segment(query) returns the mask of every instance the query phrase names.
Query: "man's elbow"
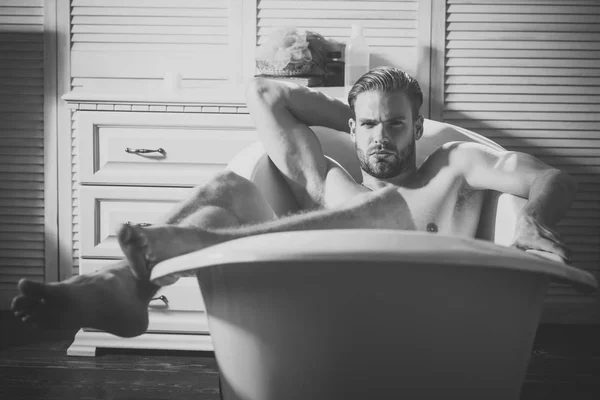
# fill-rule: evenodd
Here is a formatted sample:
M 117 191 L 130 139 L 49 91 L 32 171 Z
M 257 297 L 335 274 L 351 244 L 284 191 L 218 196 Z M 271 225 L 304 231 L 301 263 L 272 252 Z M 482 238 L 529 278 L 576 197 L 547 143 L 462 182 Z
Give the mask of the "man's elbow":
M 567 172 L 559 169 L 555 169 L 557 175 L 561 182 L 563 182 L 563 183 L 565 190 L 567 190 L 571 193 L 575 194 L 577 192 L 578 188 L 578 184 L 574 177 Z
M 260 77 L 254 77 L 248 84 L 246 90 L 246 99 L 248 103 L 260 103 L 270 105 L 278 104 L 283 98 L 283 87 L 274 81 Z
M 577 192 L 578 186 L 577 181 L 567 172 L 554 167 L 552 167 L 541 173 L 540 176 L 540 184 L 546 185 L 549 184 L 554 186 L 558 188 L 565 193 L 568 193 L 573 195 Z

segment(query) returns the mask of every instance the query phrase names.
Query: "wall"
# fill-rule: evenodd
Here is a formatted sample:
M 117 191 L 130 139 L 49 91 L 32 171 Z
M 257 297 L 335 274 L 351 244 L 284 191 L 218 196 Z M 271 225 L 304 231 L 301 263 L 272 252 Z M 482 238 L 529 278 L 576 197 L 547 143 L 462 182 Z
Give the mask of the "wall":
M 51 27 L 53 19 L 53 2 L 41 0 L 7 0 L 0 3 L 0 309 L 8 308 L 12 297 L 18 292 L 16 282 L 23 276 L 37 281 L 56 280 L 57 247 L 56 234 L 57 224 L 55 159 L 53 154 L 55 133 L 52 96 L 55 79 L 46 76 L 47 72 L 52 71 L 53 55 L 47 51 L 52 45 L 51 30 L 45 30 L 44 26 Z
M 574 204 L 557 228 L 573 252 L 572 264 L 600 276 L 600 5 L 598 1 L 537 0 L 477 0 L 449 0 L 438 16 L 445 21 L 445 30 L 440 30 L 434 40 L 437 45 L 435 64 L 436 75 L 433 117 L 483 134 L 510 150 L 521 151 L 534 155 L 550 165 L 568 172 L 578 181 L 579 189 Z M 550 289 L 548 302 L 556 306 L 547 308 L 547 319 L 554 321 L 584 320 L 600 322 L 599 299 L 597 295 L 583 296 L 568 286 L 554 284 Z

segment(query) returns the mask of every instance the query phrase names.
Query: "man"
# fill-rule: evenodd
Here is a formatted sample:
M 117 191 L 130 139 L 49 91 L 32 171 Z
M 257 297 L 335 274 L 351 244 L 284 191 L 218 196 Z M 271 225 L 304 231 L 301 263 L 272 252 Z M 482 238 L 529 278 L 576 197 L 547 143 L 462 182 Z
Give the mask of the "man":
M 518 248 L 543 250 L 567 259 L 567 249 L 552 228 L 564 214 L 573 199 L 576 184 L 567 174 L 552 168 L 533 157 L 522 153 L 494 151 L 475 143 L 450 143 L 439 148 L 417 169 L 415 155 L 417 143 L 423 133 L 423 117 L 418 113 L 424 98 L 417 81 L 399 69 L 385 67 L 372 70 L 357 81 L 348 95 L 349 105 L 307 88 L 260 79 L 254 80 L 248 88 L 247 102 L 266 152 L 284 177 L 301 208 L 309 212 L 278 219 L 266 201 L 252 183 L 230 172 L 219 175 L 210 183 L 197 189 L 192 197 L 181 204 L 158 225 L 146 228 L 124 225 L 119 233 L 119 242 L 127 260 L 93 275 L 74 277 L 64 282 L 43 284 L 23 280 L 18 284 L 22 294 L 13 300 L 14 313 L 22 319 L 43 325 L 84 326 L 97 328 L 123 336 L 133 336 L 143 333 L 147 326 L 147 304 L 158 288 L 147 280 L 151 269 L 159 261 L 231 239 L 270 232 L 316 229 L 372 228 L 419 230 L 439 234 L 474 237 L 486 189 L 514 194 L 529 199 L 519 217 L 513 245 Z M 318 139 L 309 126 L 322 126 L 348 132 L 355 145 L 363 173 L 363 184 L 357 184 L 344 169 L 324 156 Z

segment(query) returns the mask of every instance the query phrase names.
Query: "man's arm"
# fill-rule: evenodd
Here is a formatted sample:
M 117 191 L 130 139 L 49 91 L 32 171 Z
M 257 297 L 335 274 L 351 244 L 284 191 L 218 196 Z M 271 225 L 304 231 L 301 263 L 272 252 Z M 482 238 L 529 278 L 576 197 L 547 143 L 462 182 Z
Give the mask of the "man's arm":
M 324 183 L 329 167 L 318 138 L 308 126 L 322 126 L 342 131 L 349 132 L 348 121 L 351 116 L 351 109 L 342 102 L 311 89 L 292 84 L 257 78 L 250 83 L 246 94 L 248 107 L 255 122 L 259 137 L 268 155 L 284 176 L 290 187 L 303 208 L 311 208 L 323 204 Z
M 483 190 L 488 189 L 511 194 L 528 199 L 526 204 L 518 216 L 516 232 L 512 245 L 523 250 L 531 249 L 547 251 L 558 255 L 567 261 L 569 252 L 559 235 L 554 230 L 555 226 L 568 210 L 574 198 L 577 186 L 573 178 L 567 173 L 549 166 L 533 156 L 521 152 L 497 151 L 476 143 L 462 143 L 451 150 L 451 164 L 458 165 L 467 183 L 471 188 Z

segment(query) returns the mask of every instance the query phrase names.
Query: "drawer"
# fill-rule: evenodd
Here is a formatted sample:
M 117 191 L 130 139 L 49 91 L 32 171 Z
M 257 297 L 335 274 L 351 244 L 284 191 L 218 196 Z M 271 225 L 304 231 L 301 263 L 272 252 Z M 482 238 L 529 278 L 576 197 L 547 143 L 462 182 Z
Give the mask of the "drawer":
M 187 188 L 120 187 L 100 186 L 81 186 L 80 191 L 80 202 L 79 206 L 81 230 L 80 237 L 80 255 L 84 258 L 122 258 L 123 254 L 119 246 L 116 235 L 121 225 L 128 222 L 136 223 L 148 223 L 152 224 L 162 220 L 164 215 L 168 212 L 193 189 Z
M 148 308 L 149 316 L 149 325 L 148 332 L 157 332 L 208 333 L 208 323 L 203 300 L 197 280 L 193 277 L 185 277 L 179 279 L 176 283 L 161 288 L 150 303 Z M 115 261 L 92 259 L 81 259 L 80 274 L 93 273 L 113 263 Z M 158 298 L 163 295 L 166 301 Z
M 168 186 L 193 186 L 207 181 L 216 173 L 223 170 L 234 155 L 258 139 L 249 114 L 195 114 L 92 112 L 79 112 L 77 119 L 77 132 L 79 140 L 79 161 L 80 183 L 87 184 Z M 155 152 L 137 154 L 138 150 L 143 152 L 148 150 Z

